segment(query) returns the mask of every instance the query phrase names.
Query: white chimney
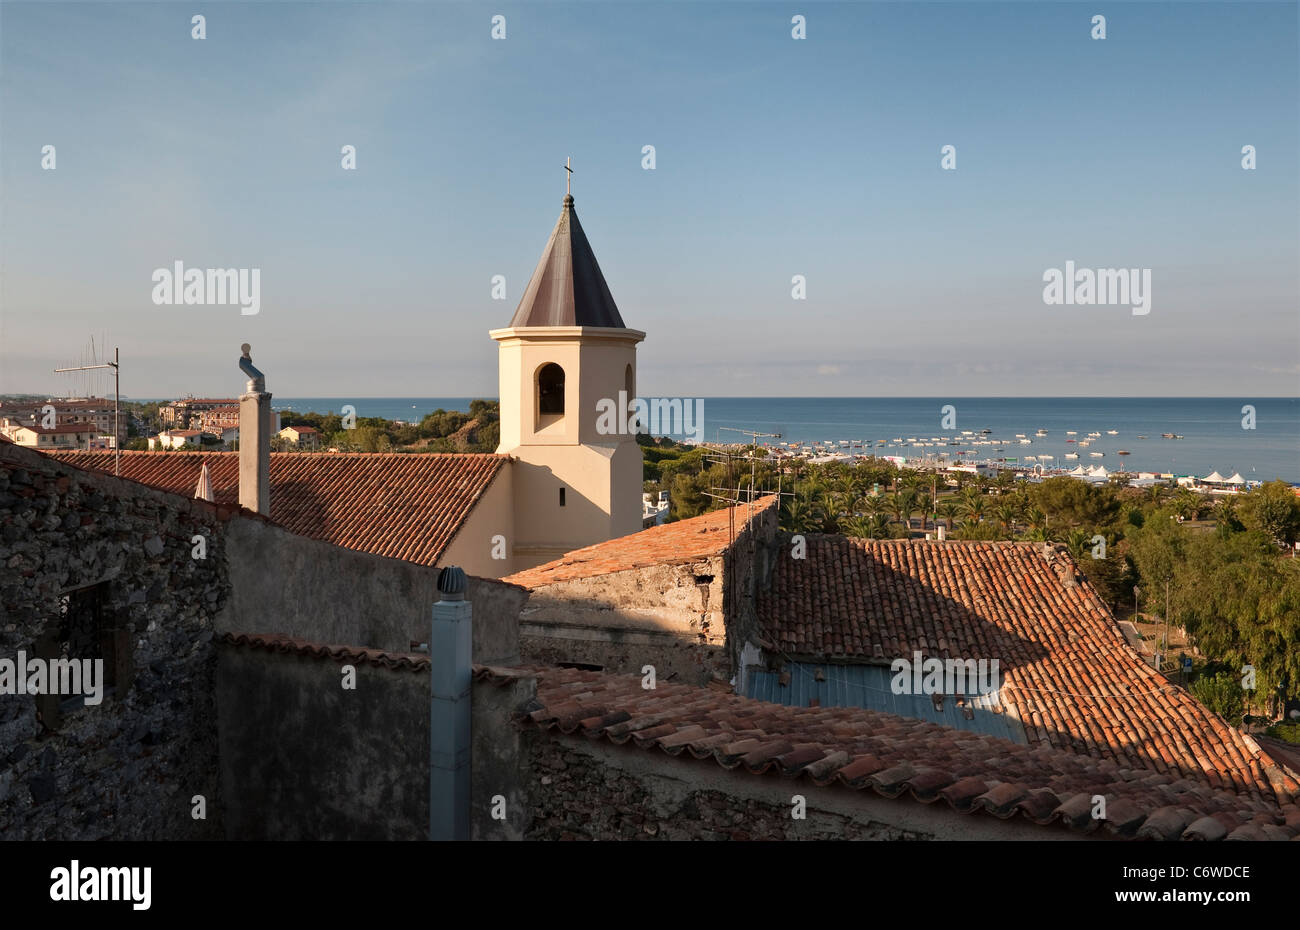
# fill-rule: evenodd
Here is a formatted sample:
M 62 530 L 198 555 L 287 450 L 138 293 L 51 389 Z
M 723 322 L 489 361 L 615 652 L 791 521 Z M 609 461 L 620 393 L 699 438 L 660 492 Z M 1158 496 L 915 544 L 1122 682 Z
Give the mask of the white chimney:
M 264 375 L 252 365 L 249 344 L 243 344 L 240 367 L 249 377 L 245 393 L 240 397 L 239 432 L 239 504 L 270 517 L 270 490 L 269 469 L 272 413 L 270 406 L 271 394 L 266 392 Z

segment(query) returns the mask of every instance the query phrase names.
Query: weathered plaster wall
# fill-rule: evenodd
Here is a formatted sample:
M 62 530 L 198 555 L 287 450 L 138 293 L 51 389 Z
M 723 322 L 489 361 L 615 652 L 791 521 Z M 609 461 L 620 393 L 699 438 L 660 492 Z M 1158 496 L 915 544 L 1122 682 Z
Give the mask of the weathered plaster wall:
M 429 803 L 429 676 L 427 671 L 394 670 L 361 663 L 355 665 L 355 690 L 343 689 L 342 662 L 221 644 L 216 681 L 220 728 L 220 769 L 225 799 L 224 824 L 228 839 L 398 840 L 427 838 Z
M 226 609 L 217 620 L 217 632 L 281 633 L 326 644 L 357 645 L 393 652 L 408 652 L 412 641 L 428 642 L 432 604 L 438 600 L 436 585 L 440 569 L 354 551 L 296 535 L 263 521 L 242 520 L 232 523 L 227 547 L 233 591 Z M 516 617 L 528 594 L 521 588 L 495 580 L 470 577 L 467 596 L 474 606 L 473 660 L 482 664 L 512 664 L 520 658 Z
M 486 578 L 499 578 L 516 570 L 512 549 L 515 539 L 514 506 L 514 463 L 510 463 L 499 470 L 439 560 L 439 565 L 457 565 L 470 575 Z M 496 536 L 502 536 L 505 559 L 493 558 L 498 548 L 494 542 Z
M 423 840 L 428 838 L 430 766 L 430 679 L 427 662 L 414 669 L 354 663 L 221 643 L 216 681 L 220 719 L 220 770 L 227 806 L 223 814 L 227 838 L 274 840 Z M 486 840 L 516 840 L 524 837 L 531 770 L 524 747 L 525 735 L 514 723 L 514 715 L 536 696 L 536 679 L 524 675 L 509 681 L 476 681 L 471 690 L 471 837 Z M 343 665 L 353 664 L 356 689 L 343 689 Z
M 60 597 L 70 591 L 103 584 L 102 616 L 118 686 L 100 705 L 82 706 L 60 715 L 51 696 L 0 695 L 0 839 L 175 839 L 220 836 L 220 796 L 216 768 L 216 724 L 212 685 L 215 657 L 212 644 L 215 620 L 230 592 L 223 553 L 230 512 L 102 474 L 81 471 L 25 449 L 0 441 L 0 659 L 15 660 L 20 649 L 32 657 L 60 624 Z M 193 819 L 191 800 L 197 794 L 206 798 L 207 819 Z M 206 537 L 206 558 L 194 558 L 194 535 Z

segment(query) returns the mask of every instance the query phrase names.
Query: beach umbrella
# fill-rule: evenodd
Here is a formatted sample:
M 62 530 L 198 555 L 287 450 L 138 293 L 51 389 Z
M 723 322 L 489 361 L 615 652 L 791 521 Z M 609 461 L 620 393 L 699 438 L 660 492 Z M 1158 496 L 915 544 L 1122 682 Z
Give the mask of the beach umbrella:
M 195 499 L 199 499 L 214 503 L 214 496 L 212 490 L 210 476 L 207 464 L 205 462 L 202 466 L 195 493 Z

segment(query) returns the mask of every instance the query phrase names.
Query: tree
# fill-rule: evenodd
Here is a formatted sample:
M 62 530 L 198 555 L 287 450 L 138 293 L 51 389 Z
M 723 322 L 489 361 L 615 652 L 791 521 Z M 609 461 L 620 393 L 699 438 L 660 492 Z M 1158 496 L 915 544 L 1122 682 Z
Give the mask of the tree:
M 1205 707 L 1222 717 L 1232 726 L 1240 726 L 1244 709 L 1243 692 L 1237 677 L 1225 672 L 1219 672 L 1213 675 L 1202 675 L 1192 682 L 1189 690 Z
M 1295 543 L 1300 532 L 1300 502 L 1290 485 L 1282 481 L 1273 481 L 1256 488 L 1241 496 L 1237 509 L 1240 520 L 1245 527 L 1261 532 L 1277 542 L 1289 547 Z
M 1046 514 L 1050 527 L 1098 526 L 1108 524 L 1114 520 L 1120 509 L 1119 499 L 1114 490 L 1107 486 L 1096 486 L 1069 476 L 1060 476 L 1047 479 L 1033 491 L 1033 502 Z

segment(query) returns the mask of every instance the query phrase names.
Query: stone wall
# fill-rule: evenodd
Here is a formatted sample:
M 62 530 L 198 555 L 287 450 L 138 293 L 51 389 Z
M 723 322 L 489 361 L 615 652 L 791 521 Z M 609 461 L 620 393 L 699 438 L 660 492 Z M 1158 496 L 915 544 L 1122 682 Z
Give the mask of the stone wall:
M 767 506 L 742 527 L 726 553 L 675 564 L 668 562 L 550 584 L 534 589 L 520 615 L 520 650 L 526 662 L 592 666 L 619 673 L 639 673 L 645 665 L 654 665 L 658 679 L 701 685 L 713 680 L 730 681 L 745 641 L 759 643 L 758 623 L 754 604 L 756 588 L 770 577 L 778 523 L 777 507 Z
M 723 608 L 726 624 L 726 646 L 730 665 L 733 670 L 741 669 L 741 657 L 746 645 L 761 646 L 762 635 L 756 608 L 756 599 L 759 591 L 770 583 L 773 565 L 783 542 L 779 537 L 779 507 L 773 504 L 754 516 L 727 552 L 724 570 Z
M 525 743 L 530 772 L 525 794 L 529 805 L 526 840 L 1034 840 L 1076 841 L 1081 837 L 1067 830 L 1052 831 L 1025 821 L 1006 822 L 990 816 L 953 811 L 945 803 L 923 804 L 908 798 L 886 799 L 871 791 L 813 785 L 810 781 L 724 769 L 711 759 L 698 760 L 686 753 L 672 757 L 657 749 L 645 751 L 631 744 L 618 745 L 528 728 Z M 806 818 L 794 819 L 793 795 L 804 797 Z
M 56 696 L 0 695 L 0 839 L 115 839 L 208 838 L 221 835 L 220 794 L 216 771 L 216 723 L 212 689 L 214 621 L 230 595 L 224 552 L 224 531 L 232 512 L 101 474 L 82 471 L 9 443 L 0 442 L 0 659 L 14 661 L 19 653 L 57 657 L 64 595 L 73 597 L 72 612 L 98 616 L 100 651 L 116 688 L 97 705 L 60 709 Z M 191 798 L 205 796 L 207 819 L 193 819 Z M 194 558 L 194 535 L 205 537 L 206 558 Z

